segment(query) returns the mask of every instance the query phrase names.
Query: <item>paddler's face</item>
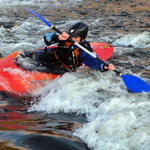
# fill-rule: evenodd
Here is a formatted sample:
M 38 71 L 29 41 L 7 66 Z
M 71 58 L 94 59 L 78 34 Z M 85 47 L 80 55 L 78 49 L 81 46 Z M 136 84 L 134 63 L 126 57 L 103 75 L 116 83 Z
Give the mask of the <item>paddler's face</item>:
M 81 39 L 81 37 L 79 36 L 77 37 L 72 37 L 72 40 L 78 43 L 80 43 Z

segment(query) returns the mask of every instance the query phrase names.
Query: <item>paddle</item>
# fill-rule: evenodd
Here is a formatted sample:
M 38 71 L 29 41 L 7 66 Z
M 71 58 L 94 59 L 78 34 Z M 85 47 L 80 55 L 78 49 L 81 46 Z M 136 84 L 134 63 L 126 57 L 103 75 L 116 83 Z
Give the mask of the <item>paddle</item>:
M 119 76 L 122 77 L 123 80 L 128 89 L 132 91 L 133 93 L 137 93 L 146 92 L 150 93 L 150 88 L 149 84 L 146 83 L 146 82 L 139 78 L 135 76 L 131 75 L 124 75 L 120 72 L 116 70 L 113 71 Z M 92 53 L 78 43 L 74 41 L 70 38 L 68 39 L 72 42 L 77 46 L 93 57 L 102 63 L 107 66 L 108 66 L 110 65 L 106 62 L 97 57 L 97 55 L 93 53 Z M 24 8 L 36 16 L 40 19 L 50 27 L 51 27 L 51 29 L 55 30 L 57 33 L 62 34 L 62 32 L 54 26 L 52 25 L 42 17 L 33 11 L 27 8 Z

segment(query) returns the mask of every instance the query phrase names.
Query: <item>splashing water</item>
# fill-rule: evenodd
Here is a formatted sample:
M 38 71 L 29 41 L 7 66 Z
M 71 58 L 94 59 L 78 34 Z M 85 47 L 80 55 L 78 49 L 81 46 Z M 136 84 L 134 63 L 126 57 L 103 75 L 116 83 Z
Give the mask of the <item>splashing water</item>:
M 150 47 L 150 32 L 146 31 L 148 32 L 144 32 L 140 34 L 134 35 L 136 34 L 130 34 L 125 36 L 120 39 L 118 39 L 114 42 L 113 43 L 114 46 L 127 46 L 125 47 L 131 46 L 137 48 L 146 48 Z
M 86 143 L 87 143 L 88 147 L 95 150 L 115 150 L 120 149 L 124 150 L 137 149 L 145 149 L 150 148 L 150 135 L 149 118 L 150 114 L 149 110 L 150 106 L 149 95 L 145 93 L 140 94 L 136 94 L 128 93 L 122 82 L 112 73 L 100 73 L 92 70 L 86 69 L 82 69 L 75 73 L 69 74 L 65 74 L 62 78 L 55 80 L 52 84 L 48 86 L 40 101 L 29 109 L 30 112 L 35 111 L 41 112 L 42 111 L 49 113 L 56 113 L 60 112 L 67 113 L 75 113 L 79 115 L 85 114 L 87 118 L 88 123 L 84 124 L 83 127 L 74 131 L 74 135 L 78 137 Z
M 89 1 L 75 0 L 76 1 L 68 0 L 17 0 L 11 1 L 9 0 L 1 1 L 0 11 L 1 15 L 0 20 L 2 22 L 15 22 L 14 26 L 10 28 L 5 28 L 4 26 L 0 26 L 0 36 L 1 52 L 3 56 L 17 50 L 30 50 L 42 47 L 44 47 L 43 36 L 45 32 L 49 32 L 49 27 L 48 27 L 25 11 L 24 7 L 32 8 L 37 11 L 42 16 L 55 25 L 62 31 L 72 24 L 77 21 L 85 21 L 89 26 L 89 34 L 87 40 L 112 43 L 115 47 L 115 52 L 117 58 L 116 64 L 126 72 L 130 74 L 134 73 L 139 76 L 145 75 L 144 78 L 149 82 L 149 73 L 150 69 L 149 64 L 149 58 L 147 54 L 150 49 L 143 49 L 150 47 L 150 39 L 148 22 L 149 16 L 149 8 L 145 0 L 129 1 L 113 1 L 109 2 L 103 1 Z M 70 114 L 74 113 L 79 116 L 85 114 L 87 122 L 80 128 L 74 130 L 73 134 L 86 143 L 90 149 L 95 150 L 150 150 L 150 100 L 150 95 L 145 93 L 137 94 L 130 93 L 126 88 L 121 79 L 112 72 L 101 73 L 85 68 L 87 69 L 80 69 L 75 73 L 67 73 L 60 78 L 56 79 L 43 89 L 44 92 L 39 102 L 32 104 L 32 107 L 27 111 L 32 112 L 45 112 L 49 114 L 61 112 Z M 14 134 L 11 138 L 15 138 L 16 134 Z M 9 130 L 7 134 L 12 134 Z M 19 111 L 19 115 L 23 112 Z M 133 48 L 139 48 L 138 50 Z M 143 27 L 143 22 L 145 23 Z

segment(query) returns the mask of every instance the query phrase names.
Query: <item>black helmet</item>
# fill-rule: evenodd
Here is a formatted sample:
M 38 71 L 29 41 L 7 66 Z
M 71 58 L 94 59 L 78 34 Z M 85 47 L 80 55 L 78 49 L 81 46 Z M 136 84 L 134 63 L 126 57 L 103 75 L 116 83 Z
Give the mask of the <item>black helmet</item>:
M 75 24 L 69 29 L 69 33 L 72 37 L 76 37 L 80 36 L 83 41 L 86 37 L 88 32 L 88 27 L 85 23 L 81 22 L 79 22 Z

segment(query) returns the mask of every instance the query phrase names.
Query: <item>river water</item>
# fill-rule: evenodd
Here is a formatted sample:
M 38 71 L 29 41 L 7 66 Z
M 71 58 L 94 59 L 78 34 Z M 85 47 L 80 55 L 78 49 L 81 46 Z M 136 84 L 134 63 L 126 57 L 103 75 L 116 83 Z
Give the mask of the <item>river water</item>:
M 15 150 L 26 150 L 30 149 L 35 150 L 114 150 L 150 150 L 150 95 L 147 93 L 134 94 L 127 90 L 121 78 L 117 76 L 114 72 L 109 71 L 104 73 L 94 71 L 88 68 L 79 68 L 77 72 L 64 74 L 61 78 L 55 80 L 42 89 L 42 94 L 37 98 L 16 98 L 8 96 L 2 93 L 0 95 L 0 149 Z M 67 29 L 72 24 L 78 21 L 83 21 L 89 25 L 89 33 L 87 39 L 89 41 L 102 42 L 111 43 L 114 47 L 114 56 L 108 61 L 115 64 L 117 69 L 126 74 L 131 74 L 141 78 L 150 84 L 150 2 L 146 0 L 87 0 L 30 0 L 0 0 L 0 45 L 1 43 L 0 54 L 2 58 L 16 50 L 31 50 L 45 46 L 42 35 L 50 31 L 49 27 L 23 8 L 28 7 L 42 16 L 52 24 L 56 26 L 63 31 Z

